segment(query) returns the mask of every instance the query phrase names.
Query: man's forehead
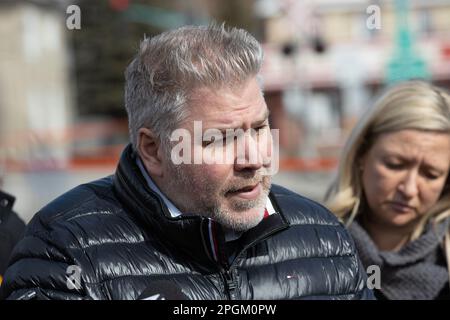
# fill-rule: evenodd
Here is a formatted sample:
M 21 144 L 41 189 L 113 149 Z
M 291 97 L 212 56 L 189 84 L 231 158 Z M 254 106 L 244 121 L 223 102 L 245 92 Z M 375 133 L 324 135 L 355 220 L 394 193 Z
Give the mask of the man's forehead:
M 256 124 L 260 124 L 268 118 L 269 114 L 269 109 L 265 106 L 254 116 L 248 114 L 248 116 L 235 116 L 231 113 L 228 115 L 223 117 L 211 118 L 204 121 L 205 126 L 203 127 L 207 128 L 230 129 L 247 127 L 251 127 Z
M 200 88 L 196 90 L 191 97 L 189 104 L 190 113 L 189 120 L 193 121 L 217 122 L 223 124 L 231 124 L 236 122 L 243 121 L 250 117 L 254 120 L 264 119 L 268 110 L 262 93 L 258 85 L 253 83 L 248 83 L 242 88 L 230 88 L 220 89 Z
M 258 122 L 263 121 L 269 117 L 269 110 L 263 99 L 262 102 L 253 104 L 220 106 L 216 105 L 209 105 L 202 109 L 203 113 L 196 110 L 189 118 L 189 121 L 202 121 L 205 128 L 210 127 L 231 128 L 235 128 L 244 126 L 248 123 Z
M 264 99 L 262 92 L 259 86 L 253 84 L 257 80 L 252 80 L 245 83 L 240 86 L 212 88 L 208 87 L 202 87 L 194 89 L 190 94 L 189 103 L 194 108 L 198 106 L 206 108 L 211 108 L 218 109 L 222 108 L 231 109 L 238 109 L 244 106 L 250 102 L 256 102 Z

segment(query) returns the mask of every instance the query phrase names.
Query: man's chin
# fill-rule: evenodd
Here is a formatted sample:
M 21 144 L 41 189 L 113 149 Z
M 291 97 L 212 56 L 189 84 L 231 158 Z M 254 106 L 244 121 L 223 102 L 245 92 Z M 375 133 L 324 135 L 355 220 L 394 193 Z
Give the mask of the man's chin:
M 264 216 L 265 207 L 260 208 L 255 208 L 249 209 L 245 211 L 237 211 L 233 210 L 222 212 L 215 217 L 218 222 L 225 227 L 233 230 L 239 232 L 244 232 L 254 227 L 259 224 L 262 220 Z

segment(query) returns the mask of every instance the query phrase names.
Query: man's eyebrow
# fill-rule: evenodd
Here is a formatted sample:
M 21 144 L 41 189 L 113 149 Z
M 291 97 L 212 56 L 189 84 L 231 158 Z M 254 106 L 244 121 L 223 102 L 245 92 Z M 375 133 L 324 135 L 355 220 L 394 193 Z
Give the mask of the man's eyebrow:
M 268 120 L 270 113 L 270 111 L 267 107 L 261 120 L 257 120 L 253 122 L 252 122 L 251 126 L 252 128 L 262 124 L 263 123 Z M 243 129 L 239 126 L 235 127 L 223 128 L 218 128 L 218 129 L 221 133 L 225 135 L 227 134 L 227 130 L 234 130 Z
M 269 119 L 270 112 L 269 108 L 266 108 L 264 115 L 262 120 L 259 120 L 252 123 L 252 126 L 256 124 L 259 124 L 264 122 Z
M 252 122 L 251 126 L 252 128 L 260 125 L 268 120 L 270 114 L 270 110 L 267 108 L 266 108 L 263 118 L 261 120 L 257 120 L 253 122 Z

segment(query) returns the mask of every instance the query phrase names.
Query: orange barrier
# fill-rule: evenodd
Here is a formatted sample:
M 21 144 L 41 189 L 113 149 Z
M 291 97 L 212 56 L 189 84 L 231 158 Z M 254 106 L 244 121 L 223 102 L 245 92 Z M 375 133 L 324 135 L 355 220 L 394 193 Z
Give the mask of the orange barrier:
M 338 159 L 326 158 L 303 159 L 301 158 L 285 158 L 280 160 L 280 170 L 283 171 L 304 171 L 302 172 L 326 171 L 332 170 L 336 168 L 338 163 Z M 120 155 L 114 157 L 110 157 L 104 156 L 105 157 L 85 158 L 76 158 L 71 159 L 70 164 L 70 169 L 83 169 L 97 167 L 109 167 L 107 166 L 115 167 L 119 160 Z
M 332 170 L 336 168 L 338 164 L 338 158 L 311 158 L 307 159 L 303 158 L 291 157 L 293 158 L 280 158 L 280 170 L 285 171 L 311 171 L 309 172 L 316 171 L 325 171 Z
M 118 134 L 126 136 L 128 132 L 127 122 L 124 120 L 107 120 L 109 121 L 77 123 L 70 127 L 56 131 L 53 130 L 25 131 L 19 134 L 18 132 L 10 139 L 3 139 L 3 141 L 7 141 L 7 145 L 3 144 L 0 147 L 13 150 L 20 150 L 42 145 L 51 146 L 73 146 L 69 148 L 70 158 L 62 164 L 53 159 L 42 160 L 30 159 L 23 159 L 14 157 L 6 158 L 5 164 L 8 171 L 28 171 L 51 170 L 72 170 L 104 168 L 115 168 L 125 144 L 110 144 L 106 146 L 89 146 L 94 136 L 98 144 L 108 140 Z M 330 157 L 311 158 L 289 157 L 281 157 L 279 167 L 280 171 L 299 171 L 308 172 L 333 170 L 338 165 L 338 159 Z
M 76 141 L 90 140 L 93 137 L 100 138 L 113 136 L 119 133 L 128 134 L 128 125 L 126 120 L 109 120 L 105 121 L 93 121 L 76 123 L 68 127 L 62 128 L 45 129 L 33 130 L 34 129 L 18 130 L 10 133 L 2 137 L 0 147 L 5 148 L 16 148 L 17 146 L 24 145 L 33 144 L 37 141 L 49 142 L 54 141 L 59 144 L 64 143 L 72 143 Z
M 7 171 L 23 171 L 56 170 L 81 170 L 88 169 L 111 168 L 115 168 L 118 162 L 125 145 L 121 144 L 117 145 L 106 146 L 99 148 L 82 149 L 88 154 L 92 154 L 92 156 L 76 155 L 71 156 L 67 163 L 61 166 L 51 161 L 43 162 L 36 161 L 28 162 L 7 159 L 5 163 Z M 327 171 L 335 169 L 338 164 L 338 158 L 308 158 L 291 157 L 280 159 L 279 167 L 280 171 L 295 171 L 308 172 Z

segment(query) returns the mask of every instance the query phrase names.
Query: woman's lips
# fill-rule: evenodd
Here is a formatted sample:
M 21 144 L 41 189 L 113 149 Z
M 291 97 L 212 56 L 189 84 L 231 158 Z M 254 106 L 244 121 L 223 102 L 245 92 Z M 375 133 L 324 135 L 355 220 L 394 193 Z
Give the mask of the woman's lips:
M 250 200 L 254 200 L 258 198 L 261 192 L 261 183 L 257 183 L 256 185 L 247 187 L 231 192 L 230 193 L 231 196 L 236 196 L 245 199 Z
M 407 213 L 410 212 L 415 211 L 415 208 L 406 204 L 401 203 L 397 202 L 390 202 L 389 204 L 392 209 L 397 212 L 403 213 Z

